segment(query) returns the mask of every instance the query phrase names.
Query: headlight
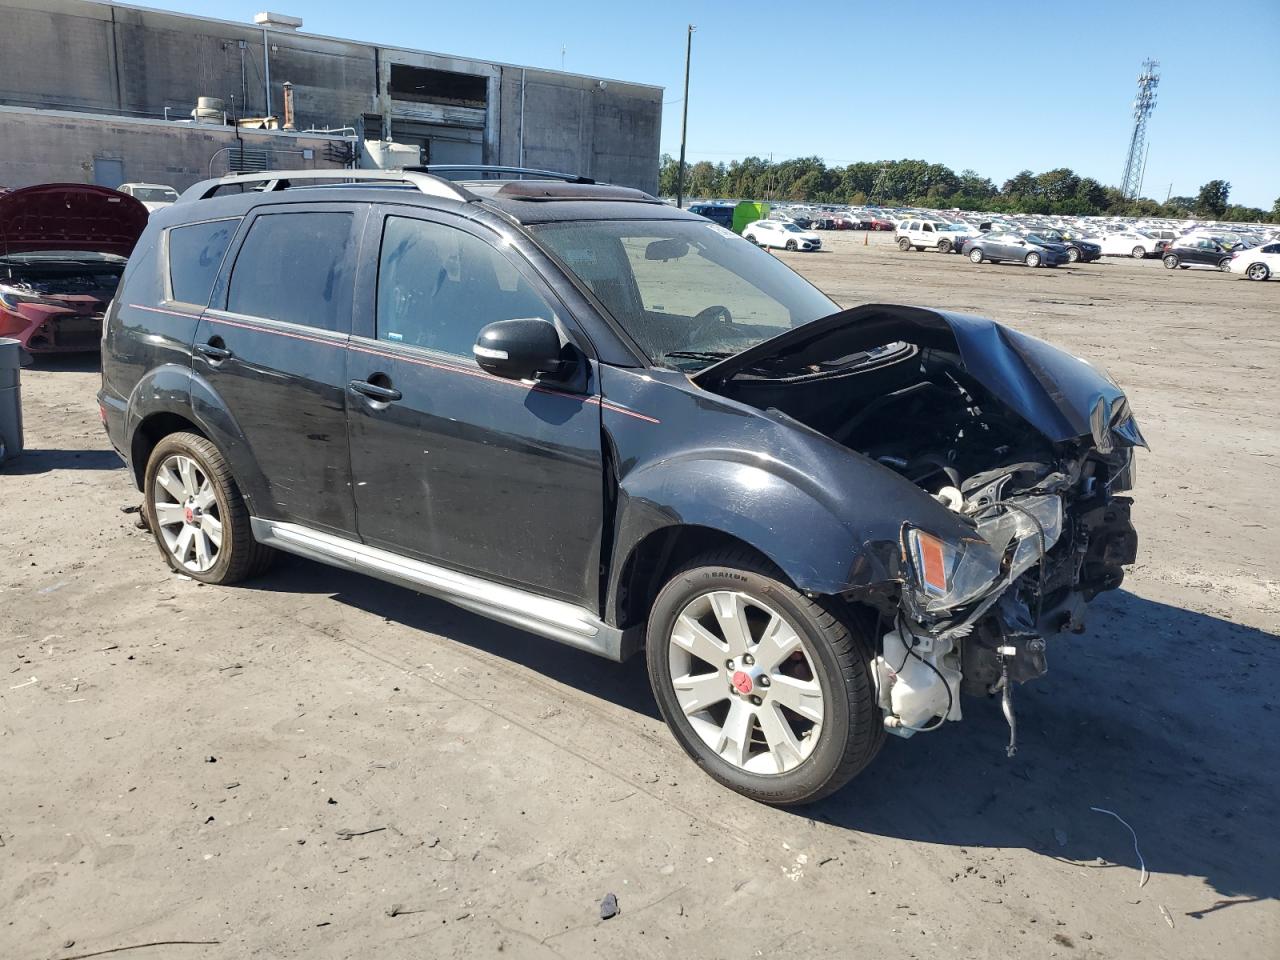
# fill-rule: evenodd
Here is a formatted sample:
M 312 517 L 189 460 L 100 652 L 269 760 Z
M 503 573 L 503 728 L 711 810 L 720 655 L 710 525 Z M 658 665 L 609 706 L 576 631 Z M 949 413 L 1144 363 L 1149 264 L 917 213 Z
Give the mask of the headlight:
M 1001 572 L 1000 556 L 988 544 L 976 539 L 954 544 L 918 529 L 909 529 L 907 536 L 907 546 L 914 574 L 917 598 L 926 612 L 941 612 L 961 605 L 977 597 L 998 578 Z
M 1062 500 L 1057 495 L 1036 495 L 1017 498 L 987 509 L 995 512 L 977 522 L 977 536 L 953 543 L 916 528 L 907 530 L 906 544 L 912 569 L 916 601 L 925 613 L 941 613 L 980 598 L 998 579 L 1015 579 L 1039 561 L 1042 555 L 1055 545 L 1062 533 Z
M 0 284 L 0 304 L 10 310 L 15 310 L 18 305 L 35 303 L 55 305 L 59 305 L 57 301 L 51 300 L 40 295 L 15 287 Z

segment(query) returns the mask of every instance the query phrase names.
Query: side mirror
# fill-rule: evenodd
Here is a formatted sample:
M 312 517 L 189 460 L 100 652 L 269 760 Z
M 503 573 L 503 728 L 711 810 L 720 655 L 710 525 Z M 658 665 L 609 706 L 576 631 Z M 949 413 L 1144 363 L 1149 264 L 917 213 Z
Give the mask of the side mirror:
M 479 366 L 488 373 L 505 378 L 520 380 L 533 380 L 542 375 L 558 378 L 564 375 L 574 363 L 562 359 L 562 348 L 559 334 L 554 324 L 546 319 L 534 317 L 513 319 L 491 323 L 482 328 L 472 351 Z

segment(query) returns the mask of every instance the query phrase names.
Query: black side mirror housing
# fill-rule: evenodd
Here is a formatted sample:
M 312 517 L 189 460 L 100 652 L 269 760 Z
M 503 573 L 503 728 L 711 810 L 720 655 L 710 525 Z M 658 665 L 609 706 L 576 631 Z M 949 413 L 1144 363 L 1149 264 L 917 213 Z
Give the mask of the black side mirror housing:
M 553 323 L 543 318 L 536 317 L 505 320 L 491 323 L 482 328 L 473 349 L 477 364 L 488 373 L 509 379 L 532 380 L 542 378 L 561 379 L 575 367 L 574 361 L 565 359 L 559 333 Z

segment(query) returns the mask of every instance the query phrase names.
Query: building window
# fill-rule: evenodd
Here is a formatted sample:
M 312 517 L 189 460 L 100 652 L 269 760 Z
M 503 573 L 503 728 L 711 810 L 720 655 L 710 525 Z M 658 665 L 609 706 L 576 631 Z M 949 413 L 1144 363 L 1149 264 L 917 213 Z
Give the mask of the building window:
M 485 108 L 487 101 L 487 77 L 393 63 L 390 67 L 389 92 L 392 98 L 407 101 L 436 103 L 476 108 Z

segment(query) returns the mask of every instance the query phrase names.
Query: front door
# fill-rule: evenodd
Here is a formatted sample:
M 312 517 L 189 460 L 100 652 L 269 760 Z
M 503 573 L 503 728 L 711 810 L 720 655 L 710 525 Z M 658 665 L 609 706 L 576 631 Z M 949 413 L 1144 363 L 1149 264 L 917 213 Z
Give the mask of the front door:
M 233 262 L 228 277 L 223 275 L 198 326 L 193 348 L 193 370 L 221 401 L 196 394 L 193 401 L 203 416 L 232 418 L 227 429 L 243 436 L 250 462 L 256 465 L 265 481 L 268 499 L 250 505 L 258 517 L 299 523 L 354 537 L 355 528 L 345 407 L 345 348 L 349 338 L 356 243 L 367 209 L 335 204 L 298 210 L 290 205 L 260 207 L 242 232 L 244 239 L 228 260 Z
M 491 376 L 477 367 L 471 351 L 481 327 L 493 321 L 538 316 L 553 320 L 570 337 L 566 314 L 526 261 L 484 228 L 446 214 L 407 211 L 370 224 L 367 236 L 376 238 L 378 270 L 362 274 L 356 332 L 348 352 L 349 426 L 359 532 L 365 543 L 594 608 L 598 603 L 603 494 L 600 411 L 594 373 L 585 394 Z

